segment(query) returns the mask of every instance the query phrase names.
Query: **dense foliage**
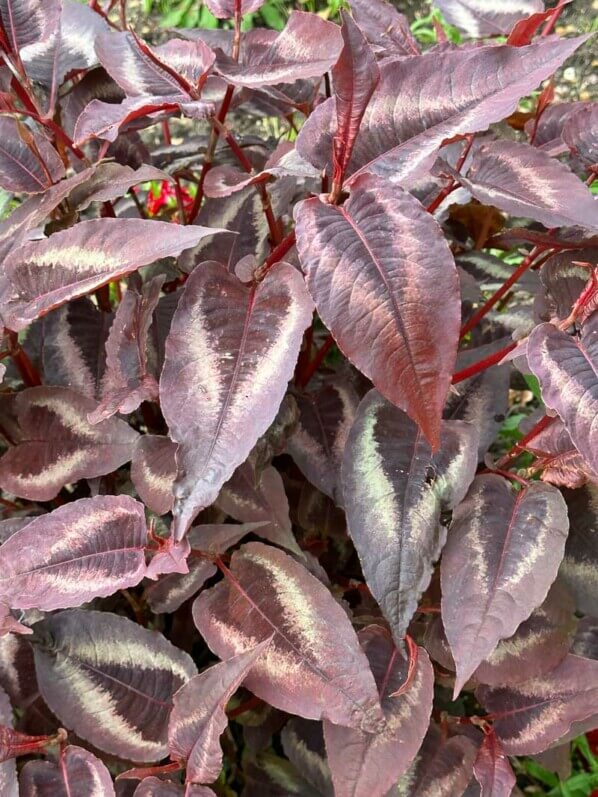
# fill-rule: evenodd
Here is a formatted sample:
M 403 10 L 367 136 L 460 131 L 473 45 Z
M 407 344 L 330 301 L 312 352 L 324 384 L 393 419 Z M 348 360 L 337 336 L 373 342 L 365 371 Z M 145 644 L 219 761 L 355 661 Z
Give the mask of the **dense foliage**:
M 551 76 L 587 39 L 554 34 L 564 1 L 546 10 L 540 0 L 436 0 L 435 41 L 424 53 L 404 17 L 383 0 L 352 0 L 336 20 L 294 10 L 282 31 L 242 27 L 263 0 L 205 0 L 219 29 L 179 29 L 152 47 L 128 27 L 125 0 L 0 0 L 0 183 L 6 195 L 1 227 L 0 314 L 2 318 L 0 589 L 0 794 L 63 797 L 246 795 L 507 797 L 515 789 L 520 757 L 551 751 L 534 765 L 547 774 L 566 744 L 595 727 L 598 707 L 598 491 L 598 206 L 591 187 L 598 174 L 598 104 L 556 101 Z M 598 764 L 586 739 L 575 748 L 589 774 L 576 795 L 598 780 Z

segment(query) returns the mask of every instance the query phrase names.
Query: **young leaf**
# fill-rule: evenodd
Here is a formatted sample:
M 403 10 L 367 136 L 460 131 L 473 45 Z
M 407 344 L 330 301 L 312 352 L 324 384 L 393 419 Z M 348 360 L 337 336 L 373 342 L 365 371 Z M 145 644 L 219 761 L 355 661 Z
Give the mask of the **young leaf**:
M 447 531 L 440 523 L 441 509 L 454 507 L 464 496 L 474 475 L 477 464 L 477 437 L 473 427 L 458 421 L 441 423 L 440 450 L 434 454 L 418 428 L 405 414 L 387 402 L 374 390 L 362 400 L 346 445 L 342 469 L 342 482 L 349 532 L 359 555 L 366 582 L 391 626 L 396 643 L 400 645 L 422 594 L 429 584 L 434 563 L 439 557 Z
M 385 795 L 390 788 L 408 768 L 419 749 L 428 728 L 432 708 L 434 676 L 432 666 L 425 651 L 415 646 L 415 668 L 412 672 L 409 661 L 396 648 L 388 632 L 379 626 L 369 626 L 359 633 L 360 642 L 367 656 L 377 684 L 386 721 L 386 728 L 380 734 L 368 734 L 356 729 L 343 727 L 324 721 L 324 728 L 327 753 L 337 797 L 369 797 L 373 795 Z
M 15 401 L 21 437 L 15 446 L 10 447 L 0 460 L 0 486 L 15 495 L 32 500 L 48 501 L 55 497 L 63 486 L 83 478 L 92 478 L 112 472 L 130 459 L 138 434 L 124 421 L 112 417 L 94 426 L 87 421 L 87 417 L 96 407 L 97 403 L 66 388 L 42 386 L 28 389 L 18 394 Z
M 301 554 L 301 550 L 298 546 L 293 534 L 289 511 L 289 505 L 280 473 L 270 465 L 261 473 L 257 473 L 249 461 L 239 467 L 228 482 L 223 487 L 215 502 L 219 508 L 236 520 L 247 523 L 254 522 L 263 523 L 259 533 L 261 537 L 296 554 Z
M 8 116 L 0 116 L 0 186 L 9 191 L 17 193 L 34 194 L 45 190 L 65 176 L 64 165 L 55 149 L 43 135 L 32 131 L 23 124 Z
M 279 83 L 291 83 L 297 80 L 323 76 L 337 60 L 342 46 L 342 39 L 339 27 L 315 15 L 299 11 L 292 11 L 284 30 L 270 43 L 265 46 L 261 43 L 247 46 L 244 62 L 239 63 L 221 53 L 217 61 L 217 70 L 229 83 L 254 89 L 266 86 L 273 86 Z
M 410 29 L 409 21 L 405 15 L 398 12 L 393 5 L 385 0 L 350 0 L 350 5 L 355 21 L 370 42 L 382 51 L 386 55 L 399 56 L 420 55 L 420 49 Z
M 454 49 L 439 53 L 433 52 L 412 58 L 392 59 L 381 66 L 381 79 L 364 115 L 349 171 L 354 173 L 369 172 L 386 178 L 396 184 L 426 172 L 431 166 L 437 151 L 443 141 L 456 135 L 481 131 L 515 111 L 520 98 L 527 95 L 556 70 L 588 37 L 555 41 L 544 39 L 526 47 L 513 47 L 506 45 Z M 303 127 L 297 141 L 299 155 L 322 169 L 328 162 L 326 155 L 330 150 L 332 123 L 335 115 L 333 98 L 317 108 Z
M 476 150 L 466 177 L 458 177 L 459 181 L 481 203 L 494 206 L 512 215 L 528 217 L 540 222 L 549 228 L 563 226 L 579 226 L 598 230 L 598 206 L 588 188 L 568 167 L 540 150 L 521 142 L 502 140 L 488 143 Z M 535 179 L 530 180 L 531 173 Z
M 530 335 L 527 347 L 527 356 L 530 368 L 539 381 L 545 405 L 556 411 L 563 421 L 575 446 L 593 470 L 598 473 L 598 426 L 592 422 L 598 412 L 598 311 L 584 323 L 580 340 L 547 323 L 537 326 Z
M 595 166 L 598 162 L 598 107 L 595 103 L 586 106 L 571 114 L 564 125 L 562 132 L 562 138 L 575 156 L 580 158 L 586 167 Z
M 14 760 L 7 760 L 0 763 L 0 793 L 5 797 L 19 797 L 19 788 L 17 780 L 17 775 L 16 764 Z M 12 728 L 13 722 L 13 711 L 8 696 L 0 685 L 0 724 L 7 727 Z
M 72 299 L 85 295 L 112 280 L 130 273 L 163 257 L 176 257 L 183 251 L 194 246 L 205 237 L 220 231 L 196 226 L 179 226 L 151 220 L 102 218 L 78 223 L 74 228 L 55 233 L 48 239 L 27 243 L 11 253 L 3 264 L 13 293 L 3 311 L 8 327 L 17 331 L 26 327 L 30 322 Z
M 332 722 L 372 732 L 379 731 L 384 723 L 374 680 L 347 615 L 325 586 L 301 565 L 282 551 L 259 543 L 249 543 L 232 555 L 230 570 L 223 581 L 198 597 L 193 606 L 194 621 L 210 648 L 223 659 L 248 651 L 275 633 L 272 643 L 246 679 L 246 687 L 276 708 L 311 719 L 327 718 Z
M 171 645 L 161 634 L 146 629 L 124 618 L 110 613 L 73 609 L 52 615 L 36 624 L 34 638 L 34 656 L 39 688 L 46 703 L 66 727 L 101 750 L 135 761 L 157 761 L 167 754 L 167 731 L 174 693 L 196 673 L 195 665 L 187 654 Z
M 350 160 L 355 140 L 358 134 L 360 123 L 369 101 L 379 81 L 380 72 L 374 56 L 363 34 L 348 13 L 341 11 L 343 46 L 339 59 L 332 69 L 332 74 L 336 103 L 337 127 L 334 143 L 334 160 L 335 170 L 333 190 L 340 191 L 344 174 Z
M 298 773 L 323 797 L 333 797 L 333 788 L 331 775 L 327 761 L 322 723 L 293 716 L 284 726 L 281 732 L 281 742 L 285 754 Z
M 438 447 L 442 410 L 449 387 L 456 355 L 460 317 L 459 284 L 453 257 L 437 223 L 412 196 L 373 175 L 363 175 L 353 183 L 349 199 L 341 206 L 330 205 L 317 197 L 303 201 L 296 207 L 297 245 L 309 288 L 321 317 L 334 336 L 341 350 L 374 384 L 387 399 L 406 411 L 420 426 L 433 447 Z
M 176 476 L 176 467 L 175 454 L 178 446 L 167 437 L 155 435 L 146 434 L 139 437 L 133 453 L 131 465 L 131 480 L 140 497 L 149 508 L 158 515 L 163 515 L 171 511 L 174 502 L 173 487 Z
M 477 38 L 500 35 L 508 35 L 517 21 L 544 10 L 543 0 L 510 0 L 506 3 L 491 4 L 486 0 L 433 0 L 435 6 L 441 10 L 446 21 L 471 36 Z
M 187 600 L 199 591 L 205 582 L 217 572 L 217 568 L 213 560 L 216 555 L 224 553 L 250 532 L 260 535 L 264 524 L 260 523 L 248 523 L 246 524 L 212 524 L 195 526 L 190 531 L 187 539 L 191 548 L 207 554 L 206 558 L 200 558 L 192 554 L 188 561 L 189 572 L 183 574 L 176 572 L 165 575 L 145 590 L 145 598 L 154 613 L 173 613 Z
M 158 398 L 158 385 L 153 375 L 148 371 L 147 352 L 148 334 L 153 315 L 165 277 L 161 275 L 148 281 L 140 294 L 130 287 L 125 294 L 118 307 L 106 344 L 106 368 L 102 384 L 102 396 L 99 406 L 89 415 L 89 421 L 94 424 L 112 416 L 118 412 L 125 414 L 132 412 L 145 400 L 154 400 Z
M 70 745 L 61 750 L 59 764 L 39 760 L 27 762 L 23 768 L 20 778 L 21 797 L 74 797 L 74 795 L 85 795 L 85 797 L 115 797 L 115 792 L 110 773 L 105 764 L 89 751 L 77 746 Z
M 260 657 L 264 654 L 272 640 L 266 639 L 253 649 L 214 665 L 188 681 L 174 696 L 174 705 L 169 724 L 169 751 L 172 759 L 186 763 L 186 783 L 211 783 L 217 779 L 222 768 L 222 751 L 219 740 L 227 725 L 228 719 L 225 712 L 226 704 L 245 679 Z
M 542 468 L 541 479 L 554 485 L 572 488 L 580 487 L 589 481 L 598 482 L 598 476 L 586 462 L 573 444 L 566 428 L 560 418 L 555 418 L 548 427 L 535 436 L 527 448 L 536 455 L 535 466 Z
M 252 447 L 273 421 L 294 368 L 304 330 L 311 321 L 313 306 L 300 275 L 294 267 L 283 263 L 270 271 L 262 282 L 248 287 L 218 264 L 206 263 L 196 269 L 189 278 L 173 319 L 166 345 L 166 358 L 160 382 L 161 407 L 169 427 L 171 438 L 180 445 L 176 454 L 178 474 L 174 489 L 174 538 L 181 539 L 199 510 L 213 503 L 221 487 L 250 453 Z
M 478 688 L 476 695 L 486 709 L 493 714 L 493 727 L 505 753 L 509 755 L 527 755 L 542 752 L 563 737 L 574 725 L 577 735 L 595 727 L 598 710 L 598 662 L 572 655 L 568 655 L 559 666 L 546 675 L 532 679 L 521 684 Z
M 457 674 L 455 689 L 456 696 L 479 664 L 491 654 L 500 640 L 510 637 L 518 627 L 545 598 L 556 575 L 563 556 L 569 525 L 566 506 L 559 491 L 547 484 L 533 482 L 515 492 L 508 481 L 496 474 L 477 477 L 464 501 L 456 508 L 441 562 L 442 614 L 445 631 L 455 660 Z
M 359 397 L 350 383 L 337 379 L 329 381 L 315 393 L 305 393 L 296 395 L 300 413 L 299 420 L 296 430 L 288 440 L 287 449 L 306 478 L 322 492 L 337 502 L 342 504 L 342 490 L 339 482 L 341 462 L 348 434 L 353 423 L 359 402 Z
M 481 788 L 481 797 L 509 797 L 516 783 L 516 779 L 508 759 L 504 753 L 494 731 L 490 730 L 485 736 L 474 763 L 474 775 Z
M 131 498 L 124 496 L 99 496 L 81 499 L 57 508 L 52 512 L 34 519 L 0 546 L 0 599 L 12 608 L 49 610 L 78 606 L 95 598 L 110 595 L 118 590 L 134 586 L 142 580 L 146 569 L 144 551 L 147 540 L 144 506 Z

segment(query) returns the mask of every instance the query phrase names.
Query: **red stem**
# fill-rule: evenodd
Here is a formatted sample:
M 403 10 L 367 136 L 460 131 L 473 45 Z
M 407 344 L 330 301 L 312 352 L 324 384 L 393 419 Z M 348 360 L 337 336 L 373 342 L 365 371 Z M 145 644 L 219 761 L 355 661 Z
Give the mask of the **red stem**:
M 26 353 L 21 347 L 19 342 L 17 333 L 10 331 L 8 334 L 11 357 L 20 374 L 23 381 L 29 387 L 42 385 L 42 381 L 37 370 Z
M 257 270 L 255 276 L 256 280 L 261 281 L 265 276 L 272 266 L 283 259 L 290 250 L 295 245 L 296 239 L 295 231 L 291 231 L 273 250 L 267 259 L 265 260 L 260 269 Z
M 528 443 L 554 422 L 555 418 L 550 416 L 545 416 L 532 427 L 532 428 L 520 441 L 516 442 L 513 446 L 496 464 L 498 468 L 505 468 L 525 450 Z
M 513 342 L 502 349 L 474 364 L 454 374 L 452 378 L 452 383 L 455 384 L 482 372 L 501 361 L 507 354 L 515 348 L 517 344 Z
M 330 333 L 310 364 L 306 368 L 299 381 L 299 385 L 302 387 L 306 387 L 321 365 L 330 350 L 334 344 L 334 339 Z
M 532 251 L 522 262 L 519 266 L 503 284 L 472 316 L 461 328 L 460 336 L 461 338 L 468 334 L 488 313 L 501 299 L 527 270 L 530 268 L 536 258 L 545 249 L 537 245 Z
M 552 15 L 546 24 L 544 29 L 541 34 L 541 37 L 545 37 L 551 34 L 555 28 L 556 24 L 564 9 L 567 0 L 559 0 L 558 4 L 555 8 Z

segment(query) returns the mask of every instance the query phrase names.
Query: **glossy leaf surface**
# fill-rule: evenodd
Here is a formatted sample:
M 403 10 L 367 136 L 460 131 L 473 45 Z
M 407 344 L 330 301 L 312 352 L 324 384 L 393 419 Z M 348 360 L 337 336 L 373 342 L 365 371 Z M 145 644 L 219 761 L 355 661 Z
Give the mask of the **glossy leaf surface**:
M 33 500 L 49 500 L 55 497 L 64 485 L 85 478 L 91 478 L 109 473 L 130 459 L 138 434 L 122 420 L 112 418 L 95 425 L 88 423 L 87 416 L 96 409 L 96 402 L 66 388 L 41 386 L 23 391 L 17 396 L 16 409 L 21 435 L 17 445 L 10 448 L 0 460 L 0 486 L 16 495 Z
M 540 383 L 544 402 L 561 417 L 574 444 L 593 470 L 598 472 L 598 427 L 593 422 L 598 412 L 598 312 L 595 312 L 584 324 L 580 338 L 569 335 L 550 324 L 541 324 L 534 329 L 528 342 L 527 355 L 530 367 Z
M 365 175 L 353 183 L 350 198 L 340 207 L 328 204 L 318 198 L 306 200 L 296 208 L 298 250 L 319 315 L 331 331 L 344 354 L 367 376 L 387 399 L 406 411 L 420 426 L 434 447 L 438 446 L 440 420 L 456 354 L 459 319 L 458 279 L 452 255 L 436 223 L 416 200 L 375 176 Z M 442 317 L 442 324 L 433 321 Z
M 336 723 L 371 731 L 377 731 L 383 723 L 375 682 L 348 617 L 324 585 L 291 557 L 274 548 L 258 543 L 250 543 L 232 555 L 230 576 L 197 598 L 193 608 L 194 622 L 213 651 L 225 659 L 245 652 L 274 634 L 273 641 L 246 680 L 247 688 L 276 707 L 312 719 L 326 718 Z
M 147 535 L 143 505 L 126 496 L 98 496 L 94 498 L 84 498 L 58 508 L 52 512 L 34 519 L 0 546 L 0 599 L 13 608 L 50 610 L 78 606 L 94 598 L 107 596 L 121 589 L 137 585 L 144 577 L 146 569 L 144 551 Z
M 176 257 L 184 250 L 194 246 L 203 238 L 219 231 L 196 226 L 178 227 L 161 222 L 137 219 L 104 219 L 80 222 L 74 229 L 56 233 L 48 239 L 29 243 L 16 250 L 5 262 L 6 274 L 13 292 L 6 309 L 8 325 L 17 330 L 22 329 L 35 319 L 66 302 L 96 289 L 113 279 L 123 276 L 162 257 Z
M 65 173 L 63 164 L 57 152 L 45 137 L 30 130 L 24 124 L 16 122 L 14 118 L 6 116 L 0 116 L 0 185 L 8 191 L 32 194 L 43 191 L 61 179 Z
M 174 693 L 196 673 L 195 665 L 187 654 L 173 646 L 157 632 L 147 630 L 124 618 L 108 613 L 73 609 L 49 616 L 36 626 L 34 657 L 39 687 L 47 704 L 66 726 L 98 748 L 135 761 L 157 761 L 167 754 L 167 731 Z
M 198 510 L 214 502 L 222 486 L 249 454 L 253 445 L 274 419 L 295 364 L 303 332 L 311 320 L 313 306 L 299 273 L 291 265 L 279 264 L 257 286 L 247 287 L 222 267 L 207 263 L 194 271 L 188 281 L 174 316 L 167 342 L 165 363 L 160 382 L 161 405 L 173 440 L 180 444 L 177 453 L 178 476 L 174 489 L 175 538 L 181 539 Z M 195 396 L 203 397 L 198 404 Z
M 457 668 L 456 695 L 481 662 L 490 655 L 500 640 L 511 636 L 517 628 L 545 598 L 558 570 L 562 558 L 569 525 L 566 506 L 560 493 L 550 485 L 534 482 L 516 492 L 508 481 L 497 475 L 478 476 L 463 503 L 456 509 L 441 564 L 443 622 Z
M 115 797 L 115 792 L 110 773 L 105 764 L 90 752 L 78 746 L 69 745 L 60 753 L 60 761 L 57 765 L 49 761 L 30 761 L 24 766 L 20 778 L 21 797 L 71 797 L 79 794 L 88 797 Z
M 510 0 L 506 3 L 498 4 L 493 4 L 483 0 L 434 0 L 434 5 L 441 10 L 446 21 L 473 37 L 508 35 L 517 21 L 544 10 L 544 3 L 540 0 Z
M 379 689 L 382 706 L 386 719 L 386 728 L 380 734 L 367 734 L 355 729 L 342 727 L 325 721 L 324 732 L 336 797 L 366 797 L 373 794 L 384 795 L 407 769 L 418 751 L 428 727 L 433 695 L 433 670 L 426 653 L 422 648 L 416 648 L 415 670 L 410 672 L 406 657 L 396 649 L 388 632 L 379 626 L 370 626 L 359 633 L 360 642 L 367 656 Z
M 395 640 L 399 645 L 415 612 L 420 597 L 429 584 L 434 564 L 439 557 L 447 533 L 440 520 L 441 509 L 455 506 L 463 497 L 473 478 L 477 462 L 477 440 L 474 428 L 461 422 L 442 422 L 440 450 L 434 454 L 418 428 L 403 412 L 387 402 L 375 391 L 370 391 L 360 405 L 355 423 L 349 435 L 343 461 L 342 474 L 343 489 L 349 532 L 359 555 L 366 582 L 391 626 Z

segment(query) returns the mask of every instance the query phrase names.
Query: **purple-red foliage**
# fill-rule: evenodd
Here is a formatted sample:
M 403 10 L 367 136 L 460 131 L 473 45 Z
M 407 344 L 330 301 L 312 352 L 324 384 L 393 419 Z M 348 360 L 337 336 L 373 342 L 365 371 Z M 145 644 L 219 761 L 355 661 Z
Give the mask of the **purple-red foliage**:
M 259 11 L 263 0 L 205 0 L 222 29 L 173 31 L 156 47 L 128 28 L 125 0 L 0 0 L 0 187 L 11 196 L 11 210 L 0 223 L 0 369 L 0 794 L 4 797 L 206 796 L 385 797 L 392 794 L 509 797 L 517 782 L 508 756 L 536 754 L 594 728 L 598 712 L 598 367 L 598 205 L 590 188 L 598 175 L 598 103 L 556 103 L 550 82 L 530 113 L 519 106 L 586 41 L 553 33 L 564 3 L 546 9 L 542 0 L 435 0 L 440 11 L 466 38 L 459 47 L 445 38 L 423 52 L 404 16 L 383 0 L 352 0 L 335 22 L 301 10 L 290 13 L 284 31 L 242 30 L 243 16 Z M 235 132 L 243 118 L 275 120 L 257 136 Z M 504 419 L 520 410 L 527 415 L 518 438 Z

